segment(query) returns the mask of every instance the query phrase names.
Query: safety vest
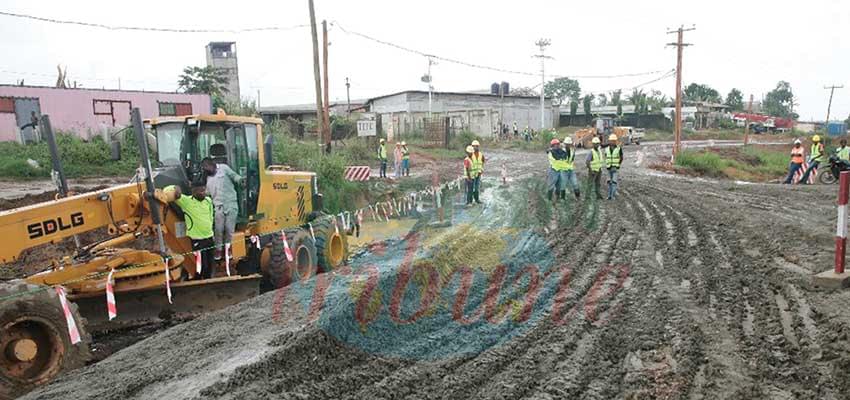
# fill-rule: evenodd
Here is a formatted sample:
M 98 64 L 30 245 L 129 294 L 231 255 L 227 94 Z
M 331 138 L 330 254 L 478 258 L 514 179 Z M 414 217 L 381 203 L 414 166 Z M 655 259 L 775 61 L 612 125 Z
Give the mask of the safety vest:
M 382 160 L 386 160 L 387 158 L 386 146 L 385 144 L 381 144 L 379 150 L 379 158 Z
M 592 157 L 590 167 L 592 172 L 600 172 L 603 166 L 603 161 L 601 153 L 599 149 L 593 148 L 591 152 Z
M 840 148 L 839 148 L 837 152 L 837 155 L 840 160 L 850 161 L 850 147 L 845 146 Z
M 803 162 L 804 151 L 801 145 L 800 147 L 796 147 L 792 148 L 791 155 L 791 162 L 797 164 L 802 164 Z
M 821 144 L 819 143 L 814 143 L 812 145 L 810 153 L 812 161 L 816 161 L 820 162 L 825 160 L 821 159 L 823 158 L 823 154 L 821 148 Z
M 606 158 L 605 162 L 607 168 L 619 168 L 621 164 L 622 159 L 621 154 L 622 149 L 618 146 L 615 146 L 612 151 L 612 146 L 609 146 L 606 150 Z
M 550 151 L 548 154 L 548 158 L 551 168 L 556 171 L 564 171 L 573 170 L 574 166 L 573 167 L 574 156 L 575 156 L 574 152 L 570 152 L 567 158 L 559 160 L 554 157 Z
M 477 156 L 474 152 L 471 157 L 471 166 L 472 164 L 471 173 L 472 177 L 476 177 L 482 174 L 483 172 L 484 158 L 483 153 L 479 152 Z
M 409 160 L 409 151 L 407 148 L 403 148 L 402 151 L 403 159 L 405 160 Z

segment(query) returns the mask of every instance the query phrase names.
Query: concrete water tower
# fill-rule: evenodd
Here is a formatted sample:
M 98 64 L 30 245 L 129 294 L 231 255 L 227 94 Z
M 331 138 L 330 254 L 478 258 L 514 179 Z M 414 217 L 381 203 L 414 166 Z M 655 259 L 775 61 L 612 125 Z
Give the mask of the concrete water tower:
M 207 65 L 224 70 L 229 82 L 227 86 L 228 92 L 224 96 L 228 101 L 237 102 L 240 100 L 240 91 L 238 71 L 238 66 L 235 42 L 210 42 L 206 47 L 206 57 Z

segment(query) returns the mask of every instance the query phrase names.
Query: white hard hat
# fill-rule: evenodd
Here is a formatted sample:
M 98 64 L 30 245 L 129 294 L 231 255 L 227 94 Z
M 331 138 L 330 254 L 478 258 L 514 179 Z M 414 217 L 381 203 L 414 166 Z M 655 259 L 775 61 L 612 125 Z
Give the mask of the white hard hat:
M 473 146 L 479 146 L 480 144 L 478 140 L 473 140 L 471 144 Z
M 799 139 L 795 139 L 794 144 L 800 144 L 802 143 Z
M 470 145 L 468 146 L 467 146 L 465 150 L 469 153 L 473 153 L 474 152 L 474 148 Z
M 592 140 L 593 145 L 594 144 L 598 144 L 601 143 L 600 139 L 598 137 L 594 137 Z
M 563 142 L 565 144 L 573 144 L 573 141 L 571 137 L 566 137 Z

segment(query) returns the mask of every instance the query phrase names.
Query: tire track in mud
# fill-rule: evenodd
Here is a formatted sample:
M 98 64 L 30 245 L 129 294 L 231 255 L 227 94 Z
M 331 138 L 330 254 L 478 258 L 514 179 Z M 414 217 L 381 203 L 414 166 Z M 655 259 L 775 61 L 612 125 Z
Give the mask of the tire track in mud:
M 699 282 L 691 287 L 697 299 L 696 305 L 704 307 L 713 327 L 723 327 L 720 335 L 713 333 L 710 337 L 719 338 L 720 347 L 709 346 L 709 354 L 723 355 L 721 360 L 734 361 L 731 369 L 725 364 L 725 376 L 734 380 L 725 382 L 712 374 L 701 373 L 700 380 L 713 387 L 738 388 L 736 394 L 753 393 L 767 396 L 790 395 L 823 398 L 835 398 L 835 393 L 829 383 L 829 373 L 822 366 L 813 365 L 801 356 L 794 343 L 802 336 L 816 343 L 817 329 L 809 307 L 799 292 L 788 288 L 785 295 L 781 294 L 783 285 L 776 282 L 764 261 L 752 257 L 771 252 L 757 250 L 760 241 L 739 236 L 743 232 L 727 228 L 736 225 L 718 210 L 704 209 L 677 193 L 659 190 L 667 206 L 680 210 L 675 215 L 687 225 L 682 232 L 693 230 L 697 238 L 696 246 L 699 253 L 712 262 L 705 263 L 692 274 Z M 797 304 L 800 323 L 789 317 L 790 299 Z M 766 376 L 781 376 L 785 378 L 795 378 L 782 383 L 773 382 Z M 813 390 L 804 383 L 813 381 L 824 384 Z M 817 358 L 819 345 L 811 345 L 812 350 Z M 721 350 L 733 348 L 735 352 L 730 359 L 730 352 Z M 642 194 L 652 196 L 650 188 Z M 680 268 L 669 269 L 677 273 Z

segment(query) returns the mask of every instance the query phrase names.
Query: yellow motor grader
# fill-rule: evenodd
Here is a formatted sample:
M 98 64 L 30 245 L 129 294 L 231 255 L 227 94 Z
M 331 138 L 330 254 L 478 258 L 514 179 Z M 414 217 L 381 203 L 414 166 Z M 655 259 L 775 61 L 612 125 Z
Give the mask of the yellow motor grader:
M 0 263 L 13 263 L 27 250 L 76 238 L 77 251 L 54 260 L 39 273 L 22 280 L 0 283 L 0 399 L 14 398 L 66 371 L 83 365 L 89 358 L 90 332 L 133 324 L 166 315 L 192 314 L 221 308 L 258 295 L 261 287 L 275 288 L 340 266 L 348 253 L 345 232 L 335 230 L 332 219 L 320 213 L 322 204 L 315 173 L 294 171 L 286 167 L 272 164 L 270 137 L 264 139 L 261 119 L 220 114 L 173 117 L 142 121 L 137 108 L 132 111 L 132 120 L 142 165 L 132 183 L 102 190 L 63 197 L 56 200 L 0 212 Z M 171 202 L 174 193 L 161 190 L 168 185 L 179 185 L 189 194 L 189 182 L 204 173 L 200 163 L 207 157 L 228 165 L 245 180 L 237 189 L 239 202 L 238 224 L 232 242 L 232 276 L 225 275 L 224 261 L 217 262 L 215 278 L 195 281 L 195 262 L 183 215 Z M 72 345 L 65 314 L 58 298 L 57 286 L 65 288 L 72 315 L 83 341 Z M 48 116 L 43 125 L 53 155 L 55 179 L 67 190 Z M 109 272 L 113 271 L 118 317 L 108 322 L 105 289 Z M 88 232 L 100 232 L 101 239 L 93 243 L 80 243 L 76 235 Z M 148 142 L 155 142 L 155 160 L 148 156 Z M 173 305 L 166 295 L 166 279 L 170 279 Z M 293 259 L 289 262 L 284 247 L 284 234 Z

